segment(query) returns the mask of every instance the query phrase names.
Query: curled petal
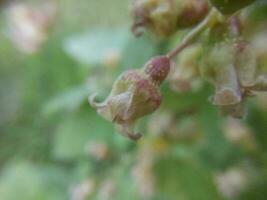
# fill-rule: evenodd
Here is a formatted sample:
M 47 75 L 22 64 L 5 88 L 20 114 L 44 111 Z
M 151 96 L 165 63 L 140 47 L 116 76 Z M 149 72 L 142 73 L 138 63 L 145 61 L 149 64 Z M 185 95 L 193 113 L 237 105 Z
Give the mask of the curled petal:
M 89 96 L 88 100 L 90 104 L 93 108 L 97 110 L 97 113 L 105 119 L 109 121 L 112 121 L 113 120 L 113 116 L 111 110 L 111 109 L 108 103 L 105 101 L 101 103 L 96 102 L 96 100 L 95 100 L 97 95 L 95 94 L 91 94 L 93 95 Z
M 97 96 L 97 94 L 95 93 L 93 94 L 88 97 L 88 101 L 91 106 L 92 107 L 96 109 L 103 107 L 104 107 L 104 103 L 99 103 L 95 101 L 97 100 L 95 100 Z
M 144 136 L 140 133 L 135 133 L 132 129 L 130 124 L 126 123 L 125 124 L 121 124 L 116 126 L 116 129 L 123 135 L 134 141 L 136 141 L 140 139 L 142 138 L 140 137 Z

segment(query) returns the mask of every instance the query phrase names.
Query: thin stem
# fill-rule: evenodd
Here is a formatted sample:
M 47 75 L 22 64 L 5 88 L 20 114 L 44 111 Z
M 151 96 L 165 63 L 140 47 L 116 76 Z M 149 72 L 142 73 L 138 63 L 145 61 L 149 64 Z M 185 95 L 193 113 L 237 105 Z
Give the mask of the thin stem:
M 167 54 L 167 57 L 171 59 L 175 58 L 182 50 L 191 44 L 200 33 L 209 27 L 213 25 L 217 22 L 218 18 L 218 12 L 214 7 L 207 16 L 202 22 L 186 35 L 178 46 Z

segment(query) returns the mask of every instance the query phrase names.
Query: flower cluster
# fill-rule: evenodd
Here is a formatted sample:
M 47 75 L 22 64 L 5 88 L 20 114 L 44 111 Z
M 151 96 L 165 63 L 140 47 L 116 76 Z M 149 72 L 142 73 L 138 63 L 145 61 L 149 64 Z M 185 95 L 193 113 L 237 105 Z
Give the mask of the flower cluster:
M 162 98 L 159 87 L 166 78 L 171 68 L 171 72 L 168 78 L 171 88 L 177 92 L 182 92 L 194 89 L 203 80 L 207 80 L 214 86 L 215 90 L 214 94 L 210 99 L 213 105 L 218 106 L 224 115 L 229 115 L 236 118 L 243 118 L 245 113 L 244 108 L 245 100 L 249 97 L 254 96 L 256 92 L 263 91 L 267 91 L 267 80 L 266 76 L 257 73 L 261 53 L 255 51 L 252 44 L 242 36 L 242 26 L 237 15 L 234 15 L 237 11 L 253 3 L 254 0 L 235 1 L 211 0 L 210 4 L 205 0 L 194 0 L 190 1 L 182 0 L 134 0 L 131 6 L 131 11 L 133 19 L 133 24 L 132 28 L 134 35 L 140 36 L 146 28 L 159 37 L 168 37 L 180 29 L 192 27 L 196 25 L 182 40 L 178 46 L 164 56 L 157 56 L 148 61 L 142 69 L 126 71 L 117 79 L 113 86 L 111 93 L 103 103 L 97 103 L 93 94 L 89 99 L 90 103 L 102 117 L 116 124 L 119 131 L 133 140 L 138 140 L 142 134 L 132 132 L 132 126 L 136 120 L 155 111 L 161 103 Z M 203 40 L 196 41 L 196 38 L 205 30 L 204 37 L 199 37 Z M 170 60 L 174 61 L 177 56 L 176 64 Z

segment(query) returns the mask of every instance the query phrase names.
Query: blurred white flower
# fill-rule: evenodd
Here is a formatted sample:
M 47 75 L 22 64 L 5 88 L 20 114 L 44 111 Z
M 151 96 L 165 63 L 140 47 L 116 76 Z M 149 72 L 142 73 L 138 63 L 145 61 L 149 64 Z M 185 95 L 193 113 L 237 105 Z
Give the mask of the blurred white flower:
M 152 197 L 155 193 L 155 183 L 153 171 L 153 166 L 154 154 L 152 149 L 146 148 L 142 150 L 141 150 L 139 154 L 138 160 L 136 164 L 133 169 L 132 174 L 136 186 L 140 195 L 146 199 L 148 199 Z
M 224 133 L 227 139 L 231 141 L 233 143 L 241 146 L 247 149 L 248 150 L 252 150 L 256 148 L 257 147 L 256 142 L 253 136 L 252 132 L 247 125 L 243 122 L 237 119 L 230 118 L 225 122 L 224 127 Z
M 47 38 L 47 34 L 49 26 L 55 17 L 56 11 L 56 5 L 53 1 L 49 1 L 44 3 L 38 7 L 31 5 L 16 2 L 7 7 L 7 35 L 18 49 L 25 53 L 31 54 L 36 52 L 41 46 Z
M 91 156 L 97 160 L 101 161 L 106 159 L 107 158 L 109 154 L 109 150 L 107 145 L 105 143 L 95 142 L 91 142 L 84 148 L 86 148 L 86 152 Z
M 71 198 L 69 199 L 74 200 L 86 200 L 87 196 L 88 197 L 94 192 L 95 188 L 95 182 L 92 180 L 89 179 L 81 183 L 76 185 L 72 188 L 71 189 Z
M 99 199 L 108 200 L 112 200 L 113 198 L 113 196 L 116 190 L 116 188 L 114 180 L 108 179 L 106 180 L 102 183 L 102 184 L 99 189 L 100 189 L 99 192 Z
M 236 199 L 240 193 L 244 190 L 248 183 L 248 178 L 243 170 L 238 168 L 233 168 L 226 171 L 227 172 L 220 173 L 215 175 L 215 181 L 219 191 L 227 198 L 232 199 Z

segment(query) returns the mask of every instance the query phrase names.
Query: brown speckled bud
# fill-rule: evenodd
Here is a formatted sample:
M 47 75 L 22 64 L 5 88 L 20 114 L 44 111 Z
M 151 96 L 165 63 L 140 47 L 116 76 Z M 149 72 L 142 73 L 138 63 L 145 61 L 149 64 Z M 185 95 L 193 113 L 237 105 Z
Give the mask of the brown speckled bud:
M 160 84 L 165 80 L 170 70 L 170 59 L 165 56 L 158 56 L 151 59 L 151 60 L 146 63 L 144 67 L 144 71 L 155 83 Z
M 166 77 L 169 71 L 170 66 L 170 62 L 168 58 L 164 56 L 158 56 L 153 58 L 145 65 L 143 69 L 139 70 L 129 70 L 121 74 L 115 82 L 109 95 L 106 100 L 102 103 L 95 103 L 95 95 L 89 97 L 89 101 L 92 107 L 96 108 L 99 115 L 100 115 L 107 120 L 112 122 L 116 124 L 119 131 L 124 134 L 131 139 L 136 140 L 140 138 L 141 134 L 136 134 L 132 132 L 131 128 L 135 121 L 140 118 L 153 112 L 160 106 L 162 97 L 160 91 L 159 87 L 162 82 Z

